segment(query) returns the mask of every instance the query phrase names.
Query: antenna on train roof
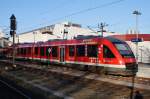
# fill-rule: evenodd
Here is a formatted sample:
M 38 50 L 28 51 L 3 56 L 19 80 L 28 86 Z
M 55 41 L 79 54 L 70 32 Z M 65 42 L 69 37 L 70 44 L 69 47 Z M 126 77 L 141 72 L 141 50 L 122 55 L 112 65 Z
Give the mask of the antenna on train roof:
M 73 38 L 76 39 L 88 39 L 102 37 L 100 36 L 99 36 L 95 35 L 97 36 L 93 35 L 76 35 L 78 36 Z

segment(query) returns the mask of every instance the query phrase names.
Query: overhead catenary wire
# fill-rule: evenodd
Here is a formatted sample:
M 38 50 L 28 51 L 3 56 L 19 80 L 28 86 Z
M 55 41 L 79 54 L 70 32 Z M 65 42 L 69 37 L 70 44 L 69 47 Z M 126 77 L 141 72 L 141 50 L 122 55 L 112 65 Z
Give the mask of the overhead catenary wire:
M 86 9 L 75 12 L 72 13 L 58 18 L 54 19 L 51 20 L 41 24 L 37 24 L 40 25 L 41 25 L 51 22 L 51 23 L 54 22 L 58 21 L 62 19 L 66 19 L 65 18 L 77 15 L 82 14 L 86 12 L 92 11 L 93 10 L 102 8 L 106 7 L 117 4 L 126 0 L 116 0 L 114 1 L 100 5 L 95 7 L 91 7 Z M 30 27 L 28 28 L 32 28 L 34 27 Z
M 67 4 L 69 0 L 64 0 L 64 1 L 59 3 L 59 4 L 52 8 L 52 10 L 48 10 L 40 13 L 38 14 L 41 15 L 49 14 L 50 11 L 51 13 L 59 8 L 60 8 L 61 5 L 61 8 L 65 6 L 66 2 Z M 55 10 L 54 11 L 54 9 L 55 9 Z

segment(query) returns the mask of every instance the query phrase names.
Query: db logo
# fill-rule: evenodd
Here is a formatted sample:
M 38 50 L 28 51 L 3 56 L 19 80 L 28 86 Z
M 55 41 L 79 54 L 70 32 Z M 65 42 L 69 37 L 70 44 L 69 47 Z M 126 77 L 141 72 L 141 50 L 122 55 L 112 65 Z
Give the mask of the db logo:
M 50 48 L 49 47 L 48 52 L 51 53 L 52 49 Z

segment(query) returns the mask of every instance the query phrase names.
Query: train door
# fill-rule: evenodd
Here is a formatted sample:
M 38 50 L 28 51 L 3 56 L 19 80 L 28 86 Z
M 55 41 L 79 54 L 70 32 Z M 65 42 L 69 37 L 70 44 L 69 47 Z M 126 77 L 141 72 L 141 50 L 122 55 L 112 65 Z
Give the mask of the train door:
M 111 50 L 108 46 L 104 45 L 103 46 L 103 62 L 106 64 L 113 64 L 115 61 L 115 56 L 112 50 L 112 48 Z
M 62 46 L 60 48 L 60 62 L 64 62 L 65 60 L 65 48 L 66 47 Z

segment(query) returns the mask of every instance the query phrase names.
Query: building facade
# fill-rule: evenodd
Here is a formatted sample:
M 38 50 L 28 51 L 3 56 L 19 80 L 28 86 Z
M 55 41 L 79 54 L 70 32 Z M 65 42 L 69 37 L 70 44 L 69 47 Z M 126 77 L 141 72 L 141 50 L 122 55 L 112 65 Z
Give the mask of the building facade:
M 15 38 L 15 43 L 28 43 L 39 42 L 43 42 L 54 39 L 73 39 L 73 38 L 78 36 L 79 35 L 101 35 L 99 32 L 99 34 L 87 28 L 81 28 L 83 27 L 79 24 L 68 22 L 64 22 L 62 23 L 55 24 L 53 25 L 47 26 L 37 29 L 23 33 L 17 34 Z M 110 35 L 113 33 L 104 33 L 104 36 Z M 10 41 L 12 41 L 12 37 L 11 36 Z
M 72 39 L 72 38 L 77 36 L 78 35 L 97 35 L 96 33 L 92 33 L 92 31 L 88 29 L 82 28 L 80 24 L 76 24 L 68 22 L 62 22 L 64 23 L 60 23 L 44 27 L 37 29 L 27 32 L 16 35 L 15 39 L 15 43 L 23 43 L 27 42 L 25 43 L 29 42 L 27 43 L 39 42 L 43 42 L 54 39 Z M 12 41 L 12 37 L 11 36 L 10 41 Z

